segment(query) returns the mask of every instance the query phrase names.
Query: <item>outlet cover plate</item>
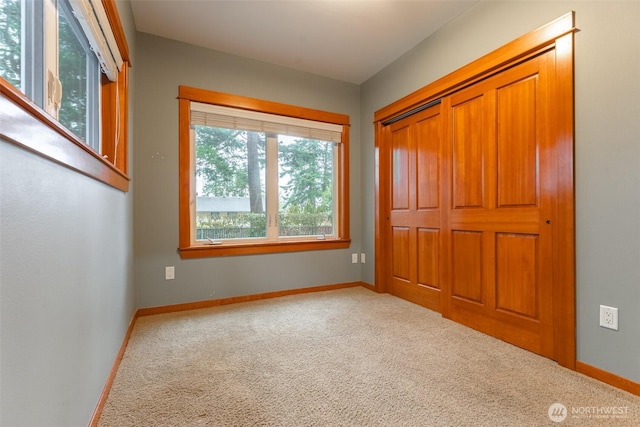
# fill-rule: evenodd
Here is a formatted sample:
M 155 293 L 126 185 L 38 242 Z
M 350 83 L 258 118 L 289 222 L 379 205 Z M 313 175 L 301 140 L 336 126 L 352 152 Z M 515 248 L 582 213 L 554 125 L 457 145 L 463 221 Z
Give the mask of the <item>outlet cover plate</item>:
M 602 305 L 600 305 L 600 320 L 599 325 L 602 327 L 618 331 L 618 308 L 611 307 Z

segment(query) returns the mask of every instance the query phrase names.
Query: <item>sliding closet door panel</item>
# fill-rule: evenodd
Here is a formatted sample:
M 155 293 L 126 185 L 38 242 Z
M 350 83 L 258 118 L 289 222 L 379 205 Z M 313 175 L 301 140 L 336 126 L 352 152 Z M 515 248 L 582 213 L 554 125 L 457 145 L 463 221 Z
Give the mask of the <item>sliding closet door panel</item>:
M 441 188 L 440 171 L 441 127 L 440 106 L 436 105 L 390 125 L 391 158 L 389 183 L 392 195 L 389 215 L 391 242 L 392 242 L 391 293 L 435 310 L 440 310 L 440 203 Z
M 552 228 L 546 223 L 552 198 L 544 193 L 543 187 L 553 188 L 554 165 L 550 160 L 550 73 L 554 70 L 548 54 L 544 54 L 452 95 L 449 114 L 452 174 L 451 203 L 447 231 L 452 238 L 448 255 L 451 281 L 446 285 L 447 313 L 452 319 L 548 357 L 552 342 L 552 266 L 549 255 L 543 255 L 552 248 Z

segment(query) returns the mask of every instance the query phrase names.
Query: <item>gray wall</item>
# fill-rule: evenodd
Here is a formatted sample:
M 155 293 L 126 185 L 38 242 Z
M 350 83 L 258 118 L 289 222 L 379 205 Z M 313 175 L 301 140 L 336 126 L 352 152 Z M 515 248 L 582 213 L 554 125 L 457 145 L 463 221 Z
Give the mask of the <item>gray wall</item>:
M 372 182 L 374 174 L 374 139 L 372 123 L 375 111 L 571 10 L 576 10 L 577 31 L 575 38 L 575 119 L 577 286 L 577 360 L 636 381 L 640 381 L 640 227 L 640 33 L 637 24 L 640 14 L 640 2 L 513 2 L 483 1 L 457 18 L 361 86 L 362 153 L 363 251 L 372 252 L 374 244 L 373 187 L 365 183 Z M 619 307 L 619 332 L 598 327 L 598 308 L 600 304 Z M 374 264 L 365 264 L 362 279 L 372 284 L 374 276 Z
M 62 427 L 87 425 L 100 395 L 135 308 L 133 280 L 132 195 L 124 193 L 0 140 L 0 425 L 9 427 Z M 120 3 L 121 16 L 133 54 L 135 35 L 128 5 Z
M 141 33 L 138 37 L 138 52 L 136 70 L 139 76 L 136 92 L 136 142 L 134 154 L 135 216 L 135 275 L 138 307 L 163 305 L 361 280 L 361 264 L 351 264 L 350 253 L 360 253 L 360 147 L 359 90 L 358 86 L 197 47 Z M 179 84 L 350 115 L 351 126 L 351 245 L 350 249 L 182 260 L 178 254 L 178 103 L 176 99 Z M 165 281 L 164 266 L 175 266 L 175 280 Z

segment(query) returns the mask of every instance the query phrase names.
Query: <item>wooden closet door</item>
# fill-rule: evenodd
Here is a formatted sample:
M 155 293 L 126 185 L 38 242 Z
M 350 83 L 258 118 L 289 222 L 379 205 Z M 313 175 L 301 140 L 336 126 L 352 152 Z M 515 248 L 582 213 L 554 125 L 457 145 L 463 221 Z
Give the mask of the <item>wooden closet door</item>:
M 436 105 L 390 125 L 388 150 L 392 151 L 389 160 L 390 213 L 389 213 L 390 273 L 391 293 L 429 308 L 440 311 L 440 266 L 441 212 L 440 205 L 441 183 L 440 175 L 441 147 L 441 126 L 440 105 Z
M 448 222 L 445 232 L 446 264 L 443 314 L 451 319 L 553 359 L 552 298 L 553 271 L 552 254 L 552 229 L 556 164 L 553 144 L 550 137 L 550 98 L 553 68 L 553 55 L 549 53 L 537 57 L 452 95 L 443 101 L 447 127 L 445 157 L 450 168 L 445 185 Z

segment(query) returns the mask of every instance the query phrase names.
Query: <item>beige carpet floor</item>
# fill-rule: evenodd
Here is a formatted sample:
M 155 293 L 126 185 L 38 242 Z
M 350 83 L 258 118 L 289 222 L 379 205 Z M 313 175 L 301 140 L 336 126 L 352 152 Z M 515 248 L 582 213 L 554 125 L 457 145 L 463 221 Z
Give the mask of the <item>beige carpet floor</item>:
M 498 426 L 640 426 L 640 398 L 561 367 L 554 362 L 442 318 L 439 314 L 386 294 L 377 294 L 361 287 L 305 294 L 178 313 L 141 317 L 137 321 L 100 420 L 99 426 Z M 565 414 L 564 422 L 551 421 L 548 409 L 554 404 L 563 404 L 567 412 L 550 411 L 557 421 Z

